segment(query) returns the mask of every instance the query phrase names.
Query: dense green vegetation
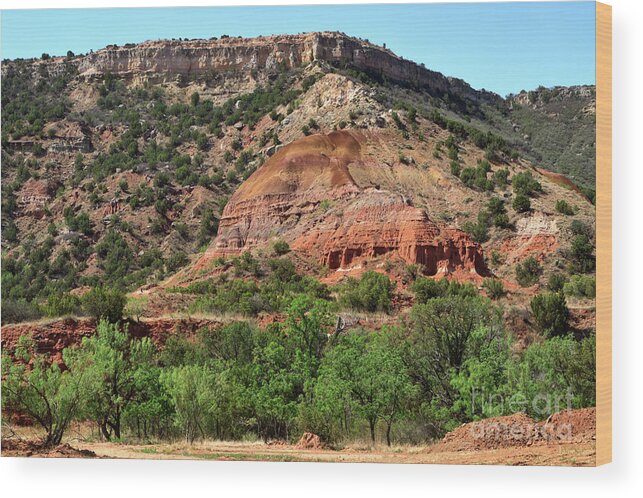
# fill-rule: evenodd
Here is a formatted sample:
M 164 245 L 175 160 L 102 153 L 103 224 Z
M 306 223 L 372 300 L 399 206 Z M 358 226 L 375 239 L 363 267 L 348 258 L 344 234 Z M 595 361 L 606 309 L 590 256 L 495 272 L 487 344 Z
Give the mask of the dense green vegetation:
M 253 438 L 294 440 L 304 431 L 315 432 L 332 445 L 362 437 L 373 442 L 422 444 L 467 421 L 509 413 L 513 395 L 525 400 L 525 411 L 538 418 L 545 418 L 569 398 L 573 407 L 591 406 L 595 402 L 592 377 L 595 365 L 594 336 L 578 340 L 568 333 L 555 293 L 533 301 L 532 306 L 543 331 L 553 338 L 535 343 L 519 355 L 511 353 L 511 337 L 503 328 L 500 310 L 469 285 L 420 278 L 414 287 L 418 300 L 406 322 L 374 332 L 356 328 L 334 332 L 333 302 L 302 293 L 294 296 L 284 307 L 285 319 L 260 331 L 248 321 L 235 321 L 223 326 L 202 329 L 192 338 L 179 332 L 168 336 L 161 350 L 148 339 L 131 338 L 125 325 L 100 321 L 95 335 L 64 351 L 65 371 L 36 352 L 27 337 L 22 337 L 12 357 L 3 357 L 3 407 L 29 414 L 46 432 L 46 444 L 57 444 L 72 420 L 93 420 L 106 440 L 129 438 L 184 439 L 190 443 L 200 438 L 241 439 Z M 371 275 L 362 279 L 366 291 L 385 284 Z M 552 397 L 543 407 L 542 396 Z
M 564 88 L 541 88 L 528 93 L 529 105 L 512 104 L 511 119 L 520 126 L 521 132 L 529 137 L 525 149 L 528 155 L 534 160 L 545 164 L 548 168 L 566 175 L 581 185 L 593 190 L 595 183 L 595 113 L 586 112 L 595 97 L 595 90 L 592 86 L 587 88 L 589 95 L 582 95 L 574 90 L 568 91 Z
M 65 71 L 55 76 L 48 74 L 45 64 L 35 81 L 28 73 L 31 67 L 27 62 L 14 62 L 2 80 L 3 105 L 3 171 L 15 172 L 13 182 L 8 182 L 3 175 L 2 193 L 3 241 L 17 249 L 9 254 L 3 254 L 2 299 L 8 315 L 27 318 L 48 298 L 80 286 L 105 285 L 129 290 L 161 279 L 188 263 L 187 253 L 181 252 L 164 258 L 156 248 L 145 248 L 144 228 L 123 221 L 115 214 L 107 225 L 107 230 L 94 226 L 86 212 L 65 207 L 64 226 L 52 217 L 45 240 L 35 234 L 19 234 L 14 219 L 17 203 L 15 194 L 27 180 L 41 175 L 43 165 L 33 157 L 29 159 L 7 147 L 8 141 L 23 137 L 44 137 L 43 123 L 67 118 L 83 127 L 104 126 L 124 129 L 106 151 L 90 154 L 77 153 L 70 185 L 82 189 L 95 210 L 107 203 L 111 194 L 117 199 L 127 196 L 129 207 L 134 211 L 153 206 L 155 214 L 148 220 L 152 238 L 166 237 L 173 228 L 191 247 L 203 248 L 217 232 L 218 219 L 211 211 L 205 209 L 197 234 L 192 234 L 183 223 L 172 223 L 173 218 L 183 207 L 177 203 L 179 188 L 198 185 L 215 190 L 220 214 L 229 194 L 261 164 L 262 160 L 237 137 L 226 152 L 226 162 L 208 169 L 204 165 L 203 152 L 223 138 L 222 127 L 241 124 L 252 129 L 260 118 L 270 114 L 278 122 L 285 117 L 275 112 L 276 107 L 292 105 L 303 90 L 297 89 L 298 72 L 285 72 L 250 93 L 234 97 L 217 106 L 195 92 L 187 104 L 174 102 L 160 86 L 129 87 L 119 78 L 107 73 L 96 85 L 99 95 L 97 106 L 79 114 L 72 111 L 66 103 L 68 84 L 75 75 L 72 65 L 65 65 Z M 120 180 L 117 193 L 108 192 L 105 181 L 113 174 L 130 170 L 140 172 L 141 167 L 153 177 L 153 182 L 129 186 L 125 179 Z M 66 238 L 70 246 L 58 252 L 55 241 L 63 228 L 72 234 Z M 100 274 L 84 275 L 91 253 L 96 254 Z M 182 153 L 180 146 L 194 144 L 198 151 L 195 155 Z M 307 90 L 318 78 L 303 78 L 302 89 Z M 274 131 L 268 139 L 279 145 L 279 140 Z M 55 136 L 55 128 L 48 128 L 48 138 Z M 313 118 L 309 123 L 310 129 L 319 127 Z M 61 187 L 61 194 L 69 185 Z
M 37 75 L 32 75 L 33 66 L 27 61 L 14 61 L 10 69 L 3 74 L 2 81 L 2 140 L 3 146 L 9 139 L 18 140 L 26 136 L 43 136 L 45 122 L 65 117 L 69 106 L 65 94 L 66 87 L 77 72 L 75 66 L 65 63 L 60 72 L 54 75 L 50 73 L 45 65 L 41 65 Z

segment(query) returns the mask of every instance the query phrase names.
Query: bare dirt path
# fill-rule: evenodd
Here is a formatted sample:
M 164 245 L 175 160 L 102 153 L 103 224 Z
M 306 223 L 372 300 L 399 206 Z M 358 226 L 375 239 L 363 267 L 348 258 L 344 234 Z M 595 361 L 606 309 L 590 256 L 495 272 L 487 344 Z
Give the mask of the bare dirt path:
M 318 462 L 393 463 L 475 464 L 510 465 L 561 465 L 584 466 L 593 465 L 595 458 L 595 443 L 544 444 L 523 448 L 503 448 L 488 450 L 462 451 L 440 451 L 438 447 L 398 448 L 378 448 L 371 450 L 346 449 L 337 451 L 328 449 L 316 450 L 304 450 L 288 445 L 270 445 L 257 443 L 217 442 L 205 442 L 192 445 L 182 444 L 154 444 L 148 445 L 101 443 L 75 443 L 74 447 L 94 451 L 98 457 L 133 459 L 185 459 L 265 461 L 284 462 L 295 461 Z

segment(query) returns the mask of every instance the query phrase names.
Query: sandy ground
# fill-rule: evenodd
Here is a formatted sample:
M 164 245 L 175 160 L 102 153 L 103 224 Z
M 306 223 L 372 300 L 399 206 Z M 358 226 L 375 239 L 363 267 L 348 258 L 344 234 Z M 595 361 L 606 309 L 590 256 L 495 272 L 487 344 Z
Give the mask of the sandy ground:
M 439 445 L 424 447 L 378 447 L 374 449 L 358 449 L 348 448 L 341 450 L 323 449 L 307 450 L 284 444 L 276 445 L 257 443 L 207 441 L 191 445 L 183 443 L 164 444 L 130 444 L 99 442 L 86 442 L 70 440 L 65 444 L 66 450 L 45 452 L 31 451 L 26 453 L 18 448 L 12 451 L 4 444 L 2 456 L 15 456 L 85 458 L 92 452 L 99 458 L 140 459 L 186 459 L 285 462 L 297 461 L 310 462 L 337 462 L 418 464 L 422 463 L 443 464 L 536 465 L 592 466 L 595 460 L 595 443 L 566 443 L 534 445 L 527 447 L 466 451 L 443 451 Z M 79 451 L 76 455 L 70 450 L 70 446 Z

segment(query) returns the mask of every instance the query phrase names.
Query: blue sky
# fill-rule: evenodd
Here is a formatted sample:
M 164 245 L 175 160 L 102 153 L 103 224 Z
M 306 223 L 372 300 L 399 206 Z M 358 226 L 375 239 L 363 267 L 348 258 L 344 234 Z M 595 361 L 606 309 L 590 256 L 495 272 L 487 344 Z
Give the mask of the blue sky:
M 595 2 L 544 2 L 539 3 L 404 4 L 352 5 L 331 5 L 164 8 L 23 10 L 6 10 L 1 13 L 1 55 L 3 59 L 38 57 L 44 52 L 54 55 L 63 55 L 69 50 L 82 53 L 101 48 L 108 44 L 121 44 L 161 38 L 207 38 L 223 34 L 249 36 L 328 30 L 339 31 L 385 45 L 397 54 L 450 76 L 460 77 L 476 88 L 486 88 L 502 95 L 539 86 L 595 84 Z

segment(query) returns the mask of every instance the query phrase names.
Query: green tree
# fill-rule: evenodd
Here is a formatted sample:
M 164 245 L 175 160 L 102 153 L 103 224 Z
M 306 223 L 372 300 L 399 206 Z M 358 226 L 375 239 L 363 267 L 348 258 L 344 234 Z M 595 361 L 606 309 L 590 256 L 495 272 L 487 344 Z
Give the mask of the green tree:
M 469 342 L 475 345 L 475 354 L 469 355 L 457 372 L 453 371 L 450 382 L 451 386 L 457 391 L 458 395 L 451 409 L 462 420 L 472 420 L 510 414 L 510 407 L 505 406 L 504 402 L 511 394 L 508 388 L 507 370 L 511 363 L 511 344 L 509 338 L 501 328 L 492 328 L 483 326 L 474 330 Z
M 49 364 L 45 355 L 36 353 L 34 341 L 26 336 L 20 336 L 13 359 L 5 352 L 2 359 L 2 405 L 4 409 L 12 409 L 28 415 L 46 431 L 43 443 L 46 447 L 58 445 L 72 420 L 79 416 L 84 405 L 91 396 L 91 390 L 87 387 L 83 366 L 78 364 L 74 370 L 64 370 L 56 363 Z M 68 365 L 70 350 L 64 349 L 63 359 Z
M 319 380 L 315 389 L 315 402 L 330 414 L 340 416 L 346 426 L 350 426 L 349 418 L 351 413 L 357 414 L 368 422 L 371 441 L 375 445 L 377 423 L 381 420 L 386 423 L 386 434 L 387 444 L 391 445 L 391 426 L 404 412 L 404 408 L 414 394 L 414 388 L 402 362 L 401 354 L 390 345 L 384 332 L 366 334 L 353 332 L 340 338 L 338 343 L 328 351 L 320 368 Z
M 459 398 L 458 389 L 451 383 L 451 379 L 459 374 L 468 358 L 474 357 L 478 354 L 480 345 L 475 331 L 482 327 L 487 328 L 491 338 L 500 327 L 500 320 L 495 310 L 487 299 L 480 297 L 463 297 L 458 296 L 431 299 L 425 304 L 414 306 L 411 313 L 411 328 L 402 339 L 404 363 L 413 381 L 419 388 L 420 396 L 418 400 L 434 425 L 438 426 L 436 436 L 446 428 L 451 428 L 458 420 L 463 421 L 461 415 L 451 413 L 451 409 Z
M 162 383 L 169 394 L 175 412 L 174 423 L 183 432 L 186 442 L 192 444 L 197 437 L 206 435 L 206 426 L 215 406 L 214 386 L 216 382 L 214 372 L 204 365 L 185 365 L 163 371 L 160 377 Z
M 526 349 L 518 360 L 510 364 L 507 373 L 510 392 L 517 398 L 525 401 L 523 409 L 531 416 L 540 419 L 544 419 L 553 413 L 569 408 L 595 407 L 596 357 L 595 335 L 577 342 L 570 334 L 564 337 L 556 337 L 533 344 Z
M 95 335 L 84 338 L 69 367 L 75 369 L 79 365 L 86 365 L 86 374 L 92 393 L 91 399 L 87 401 L 86 410 L 90 418 L 96 422 L 104 438 L 110 440 L 114 437 L 119 440 L 122 435 L 122 417 L 128 406 L 136 396 L 136 379 L 138 370 L 151 364 L 155 351 L 154 345 L 149 338 L 131 339 L 126 329 L 121 331 L 118 325 L 102 320 L 98 323 Z
M 103 319 L 113 323 L 120 321 L 123 315 L 123 311 L 127 302 L 126 295 L 121 291 L 117 289 L 110 289 L 102 287 L 97 287 L 86 293 L 81 299 L 84 310 L 98 322 Z

